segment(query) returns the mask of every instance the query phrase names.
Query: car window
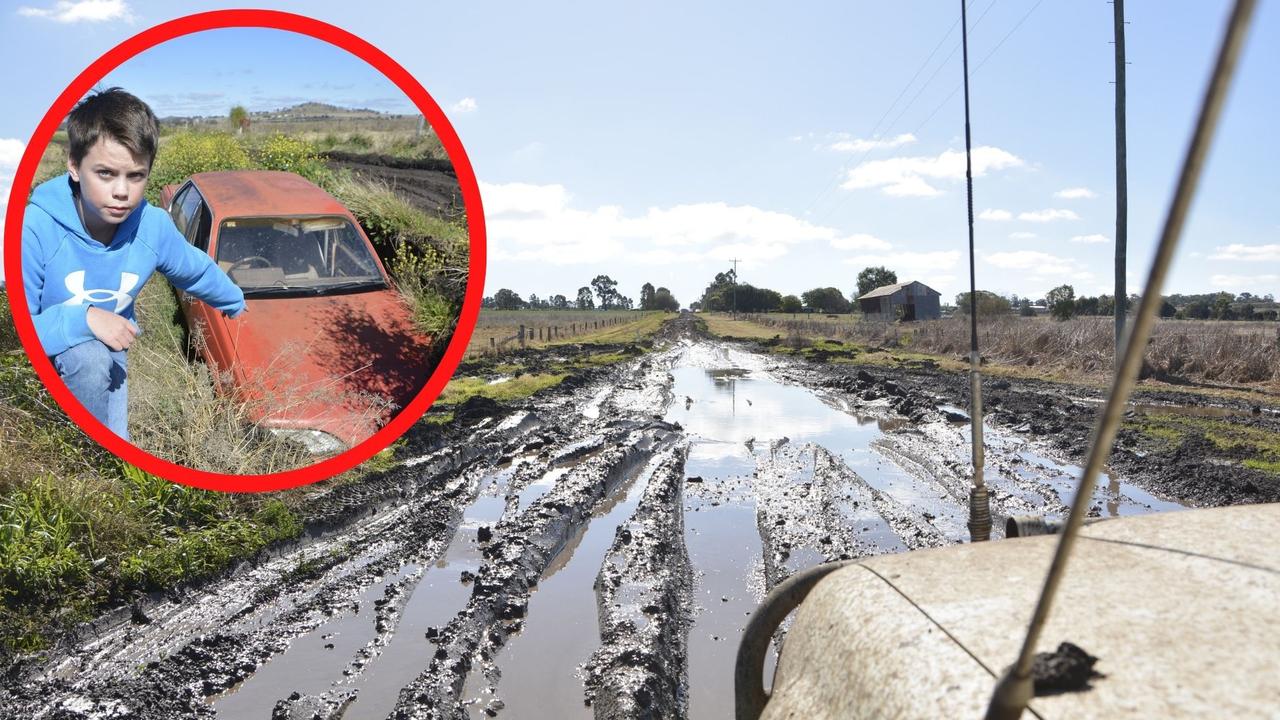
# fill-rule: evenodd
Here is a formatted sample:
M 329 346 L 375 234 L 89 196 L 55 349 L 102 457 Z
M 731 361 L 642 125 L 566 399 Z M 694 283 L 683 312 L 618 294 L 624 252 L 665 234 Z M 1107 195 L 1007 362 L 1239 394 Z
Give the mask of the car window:
M 366 241 L 349 219 L 343 217 L 267 218 L 231 218 L 220 223 L 216 251 L 216 261 L 246 293 L 252 290 L 306 290 L 322 293 L 328 289 L 345 291 L 357 286 L 374 287 L 386 286 L 385 279 Z
M 171 214 L 180 233 L 187 237 L 193 216 L 202 203 L 202 199 L 199 193 L 192 184 L 188 184 L 173 201 Z
M 170 202 L 169 213 L 179 232 L 185 235 L 188 216 L 182 212 L 182 204 L 192 192 L 192 186 L 188 185 L 180 190 Z
M 207 205 L 201 201 L 198 210 L 198 218 L 189 223 L 188 231 L 185 235 L 190 243 L 199 249 L 207 252 L 211 227 L 211 213 Z

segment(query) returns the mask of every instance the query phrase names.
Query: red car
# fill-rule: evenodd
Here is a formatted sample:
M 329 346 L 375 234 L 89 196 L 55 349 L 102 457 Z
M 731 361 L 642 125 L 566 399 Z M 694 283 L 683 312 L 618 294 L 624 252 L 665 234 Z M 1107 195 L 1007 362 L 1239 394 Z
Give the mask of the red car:
M 203 328 L 200 351 L 217 378 L 218 386 L 243 402 L 252 423 L 302 443 L 315 453 L 339 452 L 366 439 L 415 396 L 429 376 L 429 339 L 414 330 L 410 309 L 395 288 L 354 215 L 331 195 L 297 174 L 267 171 L 228 171 L 196 174 L 180 186 L 165 186 L 162 197 L 177 227 L 192 245 L 208 253 L 244 292 L 249 310 L 234 321 L 192 297 L 181 296 L 181 308 L 190 329 Z

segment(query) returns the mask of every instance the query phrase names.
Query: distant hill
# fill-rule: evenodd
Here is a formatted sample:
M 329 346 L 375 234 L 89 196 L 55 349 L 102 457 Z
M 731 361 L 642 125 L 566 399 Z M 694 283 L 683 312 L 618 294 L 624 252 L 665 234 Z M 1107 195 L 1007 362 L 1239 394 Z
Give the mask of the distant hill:
M 250 111 L 250 120 L 255 123 L 266 123 L 335 120 L 369 120 L 411 117 L 417 116 L 386 113 L 366 108 L 347 108 L 320 102 L 306 102 L 288 107 L 267 111 Z M 167 116 L 159 119 L 162 125 L 205 125 L 226 122 L 227 113 L 209 116 Z

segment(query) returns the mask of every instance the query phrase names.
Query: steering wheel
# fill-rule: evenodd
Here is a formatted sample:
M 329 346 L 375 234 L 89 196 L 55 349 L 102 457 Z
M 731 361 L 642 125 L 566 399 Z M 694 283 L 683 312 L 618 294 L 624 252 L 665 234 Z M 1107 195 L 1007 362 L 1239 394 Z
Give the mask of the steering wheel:
M 245 267 L 251 268 L 255 266 L 265 268 L 272 267 L 273 263 L 268 259 L 261 256 L 247 256 L 228 267 L 226 272 L 230 273 L 232 271 Z

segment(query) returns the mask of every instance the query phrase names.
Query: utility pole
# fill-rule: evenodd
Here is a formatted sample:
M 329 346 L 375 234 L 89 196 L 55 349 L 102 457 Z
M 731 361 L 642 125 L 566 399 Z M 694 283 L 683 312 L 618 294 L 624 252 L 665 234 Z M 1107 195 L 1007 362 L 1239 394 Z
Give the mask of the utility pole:
M 736 297 L 737 275 L 737 265 L 740 260 L 736 258 L 730 259 L 733 264 L 733 291 L 732 293 L 733 297 L 732 318 L 736 320 Z
M 984 482 L 984 449 L 982 429 L 982 413 L 980 363 L 977 335 L 977 304 L 974 247 L 973 181 L 972 176 L 968 55 L 967 50 L 967 25 L 966 0 L 961 0 L 965 125 L 969 257 L 971 342 L 970 361 L 971 395 L 970 399 L 971 453 L 973 468 L 973 480 L 969 496 L 969 517 L 968 528 L 973 542 L 986 541 L 990 538 L 991 523 L 989 491 Z
M 1123 0 L 1113 0 L 1114 17 L 1115 73 L 1116 182 L 1115 295 L 1114 309 L 1115 313 L 1115 356 L 1117 364 L 1121 356 L 1127 306 L 1126 271 L 1127 257 L 1127 158 L 1126 133 L 1125 56 L 1124 5 Z

